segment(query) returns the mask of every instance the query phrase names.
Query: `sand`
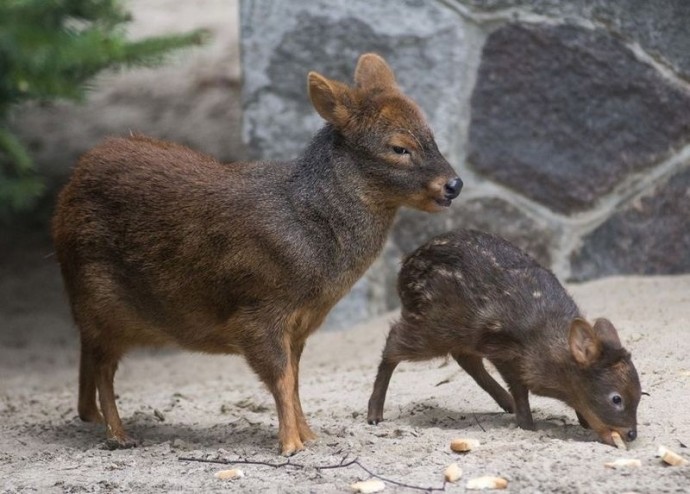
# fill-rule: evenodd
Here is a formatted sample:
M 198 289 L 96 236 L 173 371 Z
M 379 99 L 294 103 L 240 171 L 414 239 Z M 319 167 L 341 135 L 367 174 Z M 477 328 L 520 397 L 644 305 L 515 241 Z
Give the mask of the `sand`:
M 690 492 L 690 467 L 666 467 L 654 455 L 662 444 L 690 459 L 690 276 L 641 278 L 629 277 L 614 278 L 568 287 L 588 317 L 609 316 L 618 326 L 623 342 L 631 351 L 646 393 L 639 407 L 639 436 L 627 453 L 597 442 L 593 433 L 578 426 L 574 412 L 560 402 L 535 396 L 531 400 L 537 432 L 522 431 L 454 362 L 403 363 L 393 376 L 385 409 L 385 421 L 377 426 L 366 425 L 366 406 L 389 322 L 397 316 L 392 313 L 346 331 L 317 333 L 309 341 L 302 363 L 301 382 L 302 403 L 319 439 L 289 460 L 297 466 L 237 465 L 246 476 L 235 480 L 218 480 L 213 473 L 231 466 L 179 460 L 184 457 L 281 463 L 285 459 L 277 455 L 277 419 L 272 398 L 241 358 L 200 355 L 168 350 L 134 352 L 122 362 L 116 381 L 119 408 L 129 432 L 142 442 L 137 449 L 110 451 L 103 448 L 104 427 L 82 423 L 76 416 L 78 339 L 72 326 L 55 266 L 44 243 L 33 242 L 6 247 L 0 267 L 0 492 L 291 492 L 347 492 L 351 483 L 372 477 L 358 466 L 320 470 L 314 467 L 355 459 L 377 475 L 414 486 L 442 488 L 444 467 L 456 461 L 465 472 L 460 482 L 444 487 L 447 492 L 463 492 L 468 478 L 490 474 L 508 479 L 508 492 L 611 493 Z M 448 445 L 454 437 L 475 438 L 482 443 L 476 450 L 462 455 L 451 452 Z M 640 459 L 642 467 L 612 470 L 603 464 L 624 457 Z M 385 492 L 421 492 L 388 483 Z

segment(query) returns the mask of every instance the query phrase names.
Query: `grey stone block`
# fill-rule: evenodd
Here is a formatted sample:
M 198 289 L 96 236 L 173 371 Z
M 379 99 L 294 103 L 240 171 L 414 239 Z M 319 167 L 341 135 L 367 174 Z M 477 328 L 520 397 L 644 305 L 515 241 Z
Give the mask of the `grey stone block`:
M 289 159 L 298 155 L 323 123 L 311 106 L 306 94 L 306 75 L 311 69 L 341 81 L 350 81 L 358 55 L 367 51 L 379 52 L 392 64 L 402 88 L 425 109 L 442 151 L 466 180 L 468 189 L 446 214 L 431 215 L 403 209 L 384 253 L 328 318 L 327 327 L 345 327 L 398 305 L 394 285 L 401 257 L 437 234 L 462 226 L 498 233 L 530 253 L 543 264 L 566 274 L 571 252 L 566 250 L 590 216 L 565 219 L 514 197 L 519 193 L 564 216 L 608 206 L 608 199 L 642 186 L 642 177 L 690 141 L 690 95 L 672 72 L 659 73 L 659 63 L 683 74 L 690 65 L 690 30 L 685 29 L 690 2 L 671 0 L 648 2 L 641 0 L 455 0 L 463 9 L 454 9 L 453 1 L 385 0 L 378 2 L 325 0 L 282 2 L 243 0 L 241 10 L 243 73 L 243 134 L 252 157 L 262 159 Z M 628 272 L 640 272 L 640 260 L 613 248 L 613 254 L 604 254 L 613 241 L 594 240 L 594 232 L 573 258 L 573 275 L 592 277 L 617 271 L 609 266 L 638 263 Z M 679 231 L 687 220 L 676 215 L 659 235 Z M 640 60 L 630 47 L 638 43 L 656 62 L 651 65 Z M 481 198 L 471 183 L 492 195 Z M 491 180 L 503 184 L 507 189 L 493 187 Z M 524 23 L 545 18 L 544 24 Z M 665 208 L 659 207 L 655 214 L 664 214 Z M 581 26 L 599 26 L 595 31 Z
M 687 25 L 690 20 L 690 3 L 686 0 L 631 0 L 617 1 L 597 0 L 592 2 L 592 18 L 606 25 L 610 25 L 628 39 L 641 45 L 643 49 L 656 57 L 661 57 L 678 72 L 686 77 L 690 76 L 690 30 Z
M 421 213 L 407 210 L 402 212 L 395 226 L 393 237 L 396 244 L 404 254 L 408 254 L 433 237 L 447 231 L 462 228 L 469 228 L 489 232 L 500 236 L 513 243 L 530 254 L 545 267 L 552 267 L 552 254 L 556 250 L 562 228 L 541 219 L 535 218 L 503 199 L 496 197 L 476 197 L 465 201 L 462 197 L 456 202 L 448 214 L 443 213 L 431 216 L 422 216 Z
M 460 3 L 482 12 L 492 12 L 507 9 L 515 9 L 549 16 L 557 19 L 579 17 L 605 26 L 613 32 L 620 34 L 624 39 L 638 43 L 646 51 L 656 57 L 663 58 L 665 62 L 686 77 L 690 74 L 690 30 L 687 23 L 690 18 L 690 3 L 686 0 L 553 0 L 455 0 Z
M 358 55 L 371 51 L 381 54 L 395 70 L 399 86 L 418 103 L 428 116 L 441 150 L 446 153 L 457 141 L 458 116 L 466 113 L 460 94 L 469 94 L 471 83 L 471 63 L 474 44 L 468 41 L 464 20 L 438 2 L 384 0 L 377 2 L 358 0 L 339 2 L 326 0 L 282 2 L 266 0 L 246 0 L 241 4 L 242 48 L 244 79 L 243 93 L 244 109 L 244 138 L 252 157 L 268 159 L 288 159 L 297 155 L 323 123 L 311 106 L 306 93 L 306 78 L 309 71 L 314 70 L 330 78 L 351 82 Z
M 623 209 L 615 213 L 605 222 L 584 238 L 582 247 L 572 255 L 572 279 L 580 281 L 607 275 L 622 274 L 676 274 L 690 272 L 690 217 L 688 205 L 690 201 L 690 162 L 684 170 L 671 177 L 668 181 L 657 186 L 643 197 L 634 200 Z
M 674 149 L 690 140 L 690 95 L 670 85 L 651 67 L 638 61 L 620 41 L 603 31 L 592 31 L 573 26 L 513 25 L 500 28 L 491 34 L 486 43 L 472 100 L 472 113 L 469 136 L 469 162 L 481 173 L 559 212 L 568 214 L 592 208 L 598 199 L 610 192 L 626 177 L 654 166 Z

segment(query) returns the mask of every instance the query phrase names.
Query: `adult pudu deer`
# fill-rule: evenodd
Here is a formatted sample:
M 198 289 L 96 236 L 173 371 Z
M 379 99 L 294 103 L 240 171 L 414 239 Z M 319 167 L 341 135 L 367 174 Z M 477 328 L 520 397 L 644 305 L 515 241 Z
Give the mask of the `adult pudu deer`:
M 378 54 L 364 54 L 357 63 L 354 88 L 311 71 L 308 76 L 308 93 L 317 112 L 328 122 L 299 158 L 292 161 L 223 164 L 183 146 L 138 136 L 108 140 L 84 155 L 60 195 L 52 226 L 55 246 L 81 342 L 78 412 L 83 421 L 105 422 L 110 447 L 129 447 L 136 444 L 124 430 L 116 407 L 113 380 L 120 357 L 132 347 L 173 343 L 194 351 L 243 355 L 274 396 L 278 412 L 280 449 L 286 456 L 304 448 L 302 443 L 314 438 L 301 409 L 298 386 L 299 362 L 307 337 L 316 330 L 334 305 L 379 255 L 398 208 L 404 205 L 431 212 L 445 209 L 459 193 L 463 183 L 440 153 L 420 109 L 397 88 L 392 70 Z

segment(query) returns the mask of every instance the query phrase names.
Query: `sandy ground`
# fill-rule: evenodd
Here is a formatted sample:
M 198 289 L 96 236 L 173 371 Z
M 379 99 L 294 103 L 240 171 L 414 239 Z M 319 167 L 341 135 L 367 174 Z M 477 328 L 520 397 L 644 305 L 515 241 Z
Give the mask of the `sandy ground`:
M 579 427 L 572 411 L 554 400 L 532 398 L 537 432 L 517 430 L 512 416 L 501 412 L 493 401 L 453 363 L 402 364 L 393 376 L 385 411 L 386 421 L 375 427 L 365 423 L 366 406 L 391 314 L 347 331 L 316 334 L 308 343 L 302 365 L 302 400 L 319 440 L 290 460 L 306 468 L 241 465 L 246 477 L 223 482 L 212 475 L 224 466 L 184 461 L 179 457 L 244 459 L 282 463 L 277 453 L 277 420 L 272 398 L 240 358 L 197 355 L 170 350 L 132 354 L 123 361 L 116 382 L 120 410 L 128 429 L 143 445 L 133 450 L 110 451 L 103 449 L 103 427 L 81 423 L 76 416 L 78 342 L 65 303 L 49 247 L 40 238 L 4 246 L 0 270 L 0 492 L 8 492 L 266 492 L 347 492 L 351 483 L 371 476 L 356 466 L 318 471 L 314 466 L 340 463 L 343 457 L 354 458 L 379 475 L 415 486 L 441 488 L 443 467 L 457 461 L 466 472 L 460 483 L 445 486 L 447 492 L 463 492 L 467 478 L 483 475 L 500 475 L 509 481 L 508 492 L 611 493 L 690 492 L 690 467 L 664 467 L 654 454 L 661 443 L 690 458 L 690 338 L 690 277 L 616 278 L 571 287 L 572 293 L 589 316 L 607 315 L 618 325 L 623 341 L 632 352 L 646 393 L 639 408 L 639 438 L 626 453 L 596 442 L 593 434 Z M 462 436 L 481 440 L 479 449 L 462 456 L 449 451 L 450 439 Z M 603 463 L 621 457 L 639 458 L 643 466 L 637 469 L 610 470 Z M 420 492 L 388 483 L 388 492 Z

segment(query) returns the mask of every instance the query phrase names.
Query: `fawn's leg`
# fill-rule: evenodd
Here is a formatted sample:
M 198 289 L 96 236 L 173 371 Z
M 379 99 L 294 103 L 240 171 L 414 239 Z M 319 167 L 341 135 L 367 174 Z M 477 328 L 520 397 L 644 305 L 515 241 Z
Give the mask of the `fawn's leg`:
M 301 402 L 299 394 L 299 365 L 302 353 L 305 345 L 305 341 L 300 341 L 296 342 L 293 342 L 291 349 L 291 364 L 293 369 L 294 379 L 294 398 L 295 412 L 300 439 L 304 442 L 315 440 L 317 438 L 316 434 L 312 431 L 307 422 L 301 406 Z
M 580 413 L 576 411 L 576 414 L 578 421 L 583 428 L 588 429 L 590 428 L 590 426 L 586 419 Z
M 387 338 L 378 369 L 372 393 L 368 403 L 368 412 L 367 419 L 368 423 L 373 425 L 377 424 L 383 420 L 383 409 L 388 388 L 392 374 L 397 366 L 408 352 L 405 351 L 402 335 L 403 331 L 403 320 L 392 325 L 392 326 Z
M 82 341 L 81 344 L 81 350 L 79 374 L 79 386 L 78 413 L 81 420 L 88 422 L 102 423 L 104 419 L 101 413 L 98 409 L 96 401 L 97 392 L 96 381 L 96 372 L 93 349 Z
M 462 369 L 474 379 L 479 385 L 483 389 L 496 401 L 503 410 L 509 413 L 513 413 L 515 409 L 513 399 L 509 393 L 489 374 L 484 366 L 482 358 L 475 356 L 458 354 L 453 356 Z
M 295 394 L 296 383 L 295 368 L 292 363 L 292 352 L 289 338 L 283 337 L 281 331 L 261 332 L 255 330 L 254 335 L 261 335 L 259 340 L 252 343 L 253 352 L 244 352 L 248 362 L 261 379 L 267 386 L 272 394 L 276 403 L 279 422 L 279 440 L 282 455 L 288 456 L 304 449 L 304 445 L 300 436 L 296 413 Z M 267 341 L 272 335 L 281 335 L 281 342 Z
M 528 430 L 535 430 L 535 428 L 529 404 L 529 390 L 520 379 L 519 374 L 514 367 L 508 362 L 494 362 L 492 361 L 503 378 L 506 382 L 512 395 L 514 402 L 516 418 L 518 426 L 523 429 Z
M 95 366 L 97 370 L 96 377 L 96 384 L 98 391 L 101 409 L 106 425 L 106 444 L 110 449 L 125 448 L 130 448 L 136 446 L 136 441 L 127 435 L 122 424 L 116 405 L 114 389 L 114 376 L 117 369 L 119 358 L 109 355 L 96 359 Z
M 369 424 L 375 425 L 383 420 L 383 410 L 388 386 L 392 375 L 399 362 L 399 361 L 389 359 L 384 355 L 379 365 L 372 393 L 368 403 L 368 411 L 367 420 Z

